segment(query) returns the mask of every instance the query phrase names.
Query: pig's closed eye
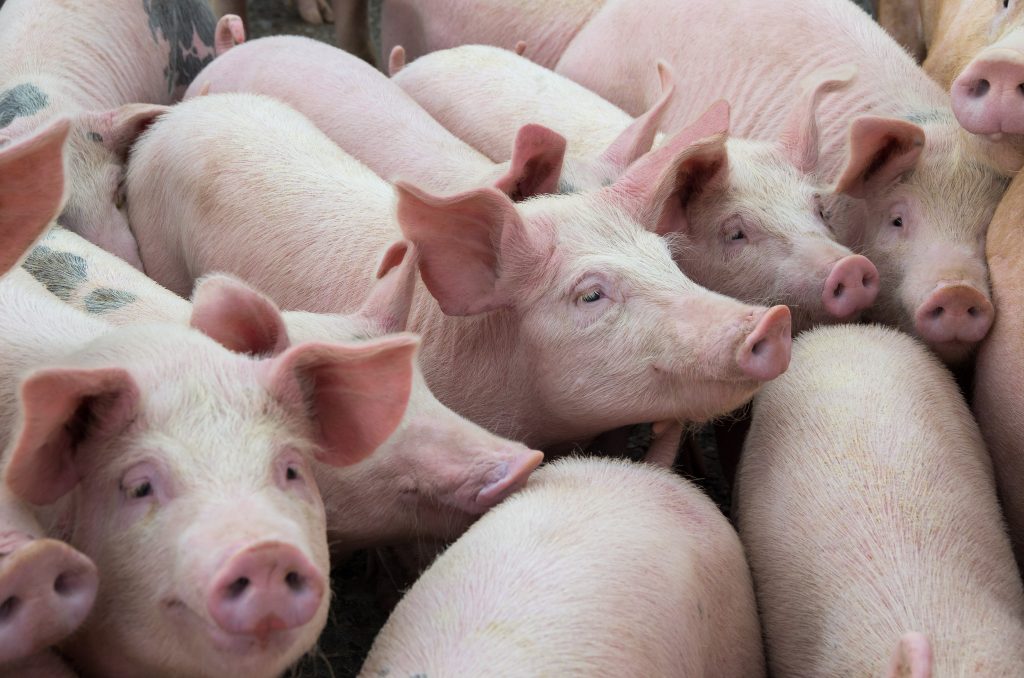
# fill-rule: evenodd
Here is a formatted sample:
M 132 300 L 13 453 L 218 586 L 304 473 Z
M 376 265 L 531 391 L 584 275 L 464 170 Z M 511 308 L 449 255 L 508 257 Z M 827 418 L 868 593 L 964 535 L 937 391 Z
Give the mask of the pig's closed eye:
M 732 241 L 738 241 L 746 239 L 746 235 L 742 229 L 737 229 L 730 233 L 729 240 Z
M 580 301 L 587 303 L 593 303 L 601 299 L 603 295 L 600 290 L 593 290 L 589 292 L 580 296 Z
M 137 482 L 130 486 L 123 488 L 127 497 L 130 499 L 138 499 L 147 497 L 152 495 L 152 484 L 147 480 Z

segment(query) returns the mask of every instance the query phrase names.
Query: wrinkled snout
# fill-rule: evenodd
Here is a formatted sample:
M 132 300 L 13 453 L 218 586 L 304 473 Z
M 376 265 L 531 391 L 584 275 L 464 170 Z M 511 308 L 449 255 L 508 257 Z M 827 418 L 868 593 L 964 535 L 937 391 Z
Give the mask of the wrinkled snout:
M 544 458 L 543 452 L 533 450 L 529 450 L 525 453 L 515 456 L 511 461 L 499 463 L 488 475 L 489 483 L 478 493 L 475 503 L 476 512 L 482 512 L 494 506 L 525 485 L 531 473 L 540 465 Z
M 971 344 L 981 341 L 989 331 L 994 318 L 993 306 L 987 297 L 973 286 L 965 284 L 946 284 L 938 287 L 930 293 L 918 308 L 915 314 L 915 329 L 919 336 L 930 344 L 945 344 L 953 342 Z
M 246 548 L 230 557 L 217 573 L 207 595 L 208 611 L 219 627 L 230 633 L 256 636 L 262 643 L 271 632 L 300 627 L 312 620 L 325 593 L 325 576 L 295 547 L 278 542 L 265 542 Z
M 872 305 L 879 291 L 879 275 L 875 266 L 866 257 L 859 255 L 849 255 L 836 262 L 832 267 L 826 280 L 822 295 L 822 301 L 825 309 L 833 317 L 839 320 L 849 320 Z
M 1014 48 L 1000 43 L 980 53 L 954 82 L 951 88 L 953 110 L 960 124 L 971 133 L 989 135 L 1005 133 L 1012 134 L 1024 134 L 1024 49 L 1024 34 L 1013 41 Z
M 779 305 L 766 310 L 758 321 L 741 346 L 737 358 L 738 365 L 744 374 L 750 378 L 760 381 L 768 381 L 780 375 L 788 368 L 791 352 L 791 315 L 788 307 Z

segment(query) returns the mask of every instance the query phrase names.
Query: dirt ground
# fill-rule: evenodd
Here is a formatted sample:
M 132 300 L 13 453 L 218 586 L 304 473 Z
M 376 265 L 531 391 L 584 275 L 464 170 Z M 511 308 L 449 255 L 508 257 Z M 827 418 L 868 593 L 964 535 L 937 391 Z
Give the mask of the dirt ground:
M 249 32 L 251 38 L 255 38 L 281 34 L 293 34 L 302 35 L 333 44 L 335 43 L 335 33 L 333 24 L 327 24 L 316 26 L 305 23 L 300 17 L 292 2 L 285 0 L 249 0 L 248 6 Z

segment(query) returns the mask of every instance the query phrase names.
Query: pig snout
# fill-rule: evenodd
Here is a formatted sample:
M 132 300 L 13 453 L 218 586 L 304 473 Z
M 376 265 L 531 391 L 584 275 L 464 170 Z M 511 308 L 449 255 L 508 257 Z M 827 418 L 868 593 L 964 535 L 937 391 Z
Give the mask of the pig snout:
M 982 52 L 954 82 L 951 89 L 953 111 L 960 124 L 971 133 L 989 135 L 1024 133 L 1024 51 L 996 47 Z
M 738 366 L 746 376 L 758 381 L 768 381 L 782 374 L 789 366 L 792 340 L 791 335 L 791 315 L 788 307 L 779 305 L 765 310 L 740 347 L 737 359 Z
M 97 593 L 98 577 L 96 568 L 90 559 L 63 542 L 47 539 L 27 540 L 14 544 L 14 550 L 0 558 L 0 663 L 19 658 L 61 640 L 76 629 L 89 614 Z M 12 545 L 7 542 L 4 551 Z
M 220 628 L 232 634 L 252 635 L 263 641 L 273 631 L 302 627 L 313 618 L 322 600 L 325 589 L 325 576 L 295 547 L 278 542 L 268 542 L 248 547 L 231 556 L 215 576 L 207 595 L 207 604 L 210 615 Z
M 836 319 L 847 320 L 871 306 L 879 291 L 879 273 L 870 260 L 860 255 L 849 255 L 836 262 L 832 267 L 826 279 L 822 295 L 822 302 L 827 312 Z
M 915 314 L 915 328 L 918 335 L 930 344 L 942 344 L 950 342 L 975 343 L 984 338 L 992 325 L 994 314 L 993 306 L 987 297 L 973 286 L 962 284 L 941 285 L 931 292 L 918 308 Z
M 502 462 L 492 469 L 487 478 L 490 482 L 478 492 L 475 498 L 473 513 L 479 513 L 496 505 L 508 496 L 525 486 L 530 474 L 540 465 L 544 458 L 543 452 L 531 450 L 526 453 L 518 455 L 508 462 Z

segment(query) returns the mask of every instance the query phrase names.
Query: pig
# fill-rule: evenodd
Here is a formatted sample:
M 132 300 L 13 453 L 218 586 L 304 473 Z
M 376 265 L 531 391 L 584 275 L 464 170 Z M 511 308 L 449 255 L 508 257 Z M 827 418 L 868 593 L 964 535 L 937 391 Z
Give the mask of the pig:
M 186 101 L 156 122 L 134 149 L 128 175 L 129 206 L 147 272 L 175 293 L 186 294 L 199 274 L 226 271 L 258 287 L 283 307 L 316 312 L 352 312 L 365 297 L 381 252 L 403 236 L 417 248 L 419 273 L 407 328 L 424 336 L 421 364 L 427 384 L 444 405 L 496 434 L 547 452 L 568 449 L 607 430 L 635 423 L 669 420 L 698 421 L 730 411 L 788 365 L 790 315 L 787 307 L 752 307 L 702 289 L 683 275 L 672 260 L 668 244 L 656 232 L 662 209 L 692 169 L 686 163 L 705 149 L 698 141 L 677 155 L 640 165 L 610 187 L 592 193 L 540 196 L 517 204 L 493 187 L 438 198 L 402 181 L 393 188 L 331 142 L 307 119 L 280 102 L 256 95 L 213 94 Z
M 5 359 L 0 367 L 0 432 L 4 442 L 0 587 L 6 618 L 0 633 L 2 657 L 12 662 L 54 642 L 75 665 L 91 675 L 277 676 L 314 644 L 325 623 L 329 604 L 327 547 L 324 510 L 310 466 L 313 459 L 339 466 L 354 464 L 372 453 L 397 427 L 409 397 L 416 338 L 403 334 L 361 344 L 288 343 L 280 314 L 259 294 L 211 297 L 193 308 L 193 328 L 157 323 L 115 329 L 56 300 L 19 269 L 0 282 L 0 339 Z M 256 357 L 230 352 L 215 337 L 243 337 Z M 69 638 L 53 637 L 54 628 L 69 632 L 72 616 L 82 624 Z M 95 566 L 76 569 L 69 553 Z
M 760 630 L 749 571 L 736 532 L 705 494 L 687 481 L 652 466 L 614 460 L 564 459 L 540 469 L 529 487 L 486 515 L 432 564 L 401 600 L 374 643 L 359 676 L 404 675 L 484 676 L 567 675 L 764 677 L 765 673 Z
M 385 63 L 394 46 L 402 45 L 411 60 L 431 52 L 468 44 L 487 44 L 514 50 L 519 41 L 526 41 L 524 56 L 546 68 L 553 68 L 577 31 L 601 8 L 602 0 L 574 0 L 570 2 L 554 3 L 542 0 L 390 0 L 381 3 L 370 0 L 370 17 L 378 16 L 379 37 L 370 39 L 380 45 L 380 51 L 374 55 L 378 63 Z
M 38 132 L 16 143 L 0 148 L 0 276 L 15 268 L 25 253 L 59 214 L 64 198 L 64 148 L 70 129 L 70 121 L 64 118 L 59 118 Z
M 791 306 L 794 333 L 823 322 L 850 321 L 871 306 L 879 291 L 879 273 L 868 259 L 835 242 L 822 213 L 827 189 L 806 179 L 816 160 L 817 128 L 814 113 L 822 96 L 846 85 L 855 77 L 851 69 L 835 69 L 810 75 L 803 96 L 792 108 L 787 128 L 774 143 L 729 137 L 704 164 L 709 165 L 679 197 L 684 209 L 675 211 L 669 231 L 684 236 L 676 259 L 686 275 L 707 288 L 750 303 L 776 303 Z M 458 136 L 468 140 L 496 160 L 504 159 L 499 150 L 509 145 L 514 128 L 527 119 L 551 126 L 567 138 L 569 153 L 586 157 L 599 180 L 612 182 L 643 153 L 647 152 L 674 88 L 671 70 L 661 62 L 662 95 L 644 115 L 634 121 L 625 112 L 571 81 L 508 51 L 486 46 L 465 46 L 425 55 L 392 77 L 396 82 Z M 685 129 L 667 143 L 670 153 L 693 136 Z M 728 107 L 722 106 L 723 128 L 729 130 Z
M 984 260 L 984 232 L 1008 181 L 980 141 L 962 131 L 953 116 L 948 97 L 878 25 L 848 0 L 781 0 L 771 3 L 748 0 L 734 2 L 654 0 L 639 6 L 626 0 L 610 0 L 571 41 L 556 69 L 635 115 L 660 95 L 660 83 L 648 71 L 656 58 L 665 58 L 677 71 L 677 92 L 662 120 L 662 129 L 674 130 L 721 97 L 732 103 L 732 133 L 744 138 L 775 140 L 786 127 L 788 105 L 800 95 L 804 74 L 850 62 L 857 68 L 857 78 L 847 87 L 822 100 L 819 108 L 820 154 L 813 173 L 836 190 L 828 195 L 824 209 L 840 242 L 873 261 L 880 275 L 880 294 L 868 318 L 901 328 L 921 338 L 947 362 L 962 362 L 987 332 L 994 317 Z M 750 26 L 765 27 L 751 42 Z M 715 30 L 693 30 L 702 26 L 715 26 Z
M 0 11 L 0 43 L 6 47 L 0 58 L 0 144 L 21 138 L 58 117 L 70 117 L 68 199 L 60 219 L 62 224 L 138 267 L 142 265 L 127 221 L 122 184 L 126 151 L 139 132 L 181 95 L 194 76 L 214 55 L 215 20 L 205 0 L 99 0 L 71 3 L 60 0 L 8 0 Z M 52 39 L 54 27 L 60 27 L 59 39 Z
M 360 549 L 424 540 L 452 541 L 479 515 L 522 485 L 544 456 L 518 443 L 499 438 L 445 408 L 429 390 L 418 367 L 414 369 L 410 402 L 396 431 L 372 456 L 358 465 L 341 469 L 317 463 L 312 467 L 325 504 L 329 537 L 336 555 Z M 117 258 L 68 231 L 55 226 L 29 255 L 23 266 L 51 292 L 70 305 L 117 327 L 155 321 L 189 324 L 193 306 Z M 381 263 L 378 280 L 357 313 L 342 315 L 289 311 L 282 313 L 288 337 L 294 342 L 371 340 L 406 328 L 416 273 L 415 258 L 407 242 L 399 243 Z M 193 298 L 238 297 L 237 280 L 216 274 L 199 280 Z M 244 351 L 246 346 L 227 341 L 227 347 Z M 234 306 L 222 303 L 230 313 Z
M 340 146 L 385 179 L 405 178 L 431 190 L 450 193 L 490 183 L 519 201 L 535 194 L 558 191 L 565 144 L 564 138 L 537 125 L 525 125 L 518 131 L 508 165 L 500 167 L 446 130 L 388 78 L 367 63 L 337 48 L 300 36 L 276 36 L 248 42 L 223 55 L 200 73 L 186 93 L 186 99 L 199 93 L 248 92 L 273 96 L 304 114 Z M 302 71 L 306 75 L 298 80 L 294 73 Z M 579 189 L 601 187 L 597 183 Z
M 979 349 L 975 368 L 973 398 L 973 408 L 992 459 L 1000 496 L 1017 560 L 1024 569 L 1024 494 L 1020 490 L 1024 444 L 1024 399 L 1020 386 L 1024 373 L 1024 353 L 1021 342 L 1024 319 L 1022 304 L 1024 297 L 1024 254 L 1020 242 L 1021 216 L 1024 205 L 1024 186 L 1019 177 L 1012 182 L 995 215 L 987 237 L 987 253 L 992 282 L 994 300 L 1000 310 L 992 330 Z
M 752 426 L 743 450 L 734 497 L 738 529 L 749 559 L 764 627 L 769 670 L 772 675 L 855 676 L 1024 676 L 1024 593 L 996 499 L 992 467 L 977 426 L 951 374 L 921 343 L 903 333 L 879 326 L 818 327 L 795 341 L 792 369 L 754 398 Z

